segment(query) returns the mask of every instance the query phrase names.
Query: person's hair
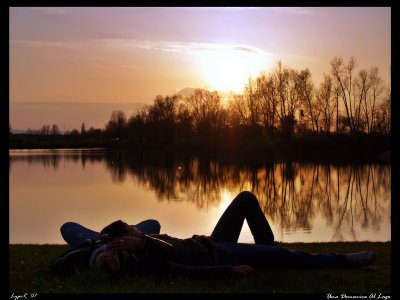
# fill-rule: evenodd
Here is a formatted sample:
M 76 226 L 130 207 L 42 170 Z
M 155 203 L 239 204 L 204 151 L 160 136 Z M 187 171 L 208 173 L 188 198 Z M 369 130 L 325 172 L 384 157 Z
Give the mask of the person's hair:
M 100 235 L 107 234 L 108 234 L 111 239 L 122 236 L 125 233 L 127 233 L 125 226 L 125 223 L 120 220 L 119 220 L 110 224 L 105 227 L 100 231 Z

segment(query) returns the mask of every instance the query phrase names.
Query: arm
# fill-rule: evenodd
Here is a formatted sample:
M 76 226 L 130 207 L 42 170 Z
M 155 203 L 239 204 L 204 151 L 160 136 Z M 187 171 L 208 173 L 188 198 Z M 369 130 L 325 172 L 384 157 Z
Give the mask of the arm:
M 140 238 L 138 238 L 131 236 L 116 237 L 110 244 L 109 249 L 112 250 L 123 250 L 127 251 L 131 253 L 137 253 L 138 251 L 149 252 L 156 255 L 156 256 L 161 258 L 165 258 L 169 257 L 172 253 L 173 249 L 173 245 L 169 243 L 151 236 L 143 234 Z

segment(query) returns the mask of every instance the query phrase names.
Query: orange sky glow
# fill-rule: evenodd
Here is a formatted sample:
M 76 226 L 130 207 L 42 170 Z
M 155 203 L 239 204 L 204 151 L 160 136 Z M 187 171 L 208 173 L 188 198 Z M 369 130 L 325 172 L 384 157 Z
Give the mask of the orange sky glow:
M 30 120 L 22 120 L 14 106 L 23 103 L 100 103 L 117 104 L 138 103 L 151 104 L 156 95 L 171 95 L 187 87 L 240 92 L 249 76 L 256 76 L 263 71 L 272 71 L 278 60 L 295 69 L 309 68 L 316 86 L 330 70 L 330 60 L 335 56 L 341 56 L 346 60 L 354 54 L 360 68 L 378 67 L 385 83 L 390 84 L 391 48 L 391 11 L 390 7 L 326 8 L 233 7 L 229 8 L 219 7 L 121 8 L 105 7 L 101 8 L 45 7 L 30 8 L 10 7 L 10 121 L 13 128 L 23 128 L 39 126 L 39 118 L 32 114 Z M 90 115 L 86 114 L 81 119 L 90 123 Z M 93 122 L 93 126 L 102 126 L 102 120 Z M 67 120 L 53 120 L 61 123 Z

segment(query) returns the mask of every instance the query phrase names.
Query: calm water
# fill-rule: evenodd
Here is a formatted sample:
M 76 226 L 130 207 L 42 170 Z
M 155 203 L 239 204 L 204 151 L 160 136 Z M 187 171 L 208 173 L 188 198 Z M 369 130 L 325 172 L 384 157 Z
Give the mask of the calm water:
M 93 150 L 26 150 L 10 151 L 10 243 L 64 243 L 59 233 L 59 228 L 65 221 L 75 221 L 96 231 L 118 219 L 134 224 L 144 219 L 155 218 L 161 222 L 161 232 L 184 238 L 197 234 L 210 234 L 223 211 L 238 192 L 248 190 L 256 194 L 275 234 L 276 240 L 286 242 L 344 241 L 391 241 L 390 201 L 391 181 L 390 165 L 375 164 L 345 165 L 291 163 L 261 164 L 247 164 L 188 157 L 157 156 L 146 153 L 139 154 Z M 246 222 L 239 240 L 243 242 L 254 242 Z

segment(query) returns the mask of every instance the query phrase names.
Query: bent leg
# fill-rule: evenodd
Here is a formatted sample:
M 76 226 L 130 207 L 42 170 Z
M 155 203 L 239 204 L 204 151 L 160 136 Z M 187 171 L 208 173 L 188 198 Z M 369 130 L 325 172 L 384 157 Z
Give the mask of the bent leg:
M 62 225 L 60 229 L 63 238 L 70 246 L 74 246 L 79 244 L 83 242 L 88 239 L 96 237 L 98 234 L 98 232 L 89 229 L 77 223 L 73 222 L 67 222 Z
M 258 201 L 255 195 L 247 191 L 245 191 L 238 194 L 227 208 L 219 220 L 211 235 L 214 239 L 216 241 L 237 242 L 245 219 L 246 219 L 256 244 L 260 244 L 271 245 L 275 244 L 274 240 L 274 236 L 270 226 L 264 214 L 261 209 Z
M 151 219 L 147 219 L 149 220 L 145 220 L 135 225 L 134 226 L 139 230 L 147 234 L 159 234 L 160 232 L 161 225 L 160 224 L 157 220 Z
M 100 233 L 95 231 L 94 231 L 74 222 L 67 222 L 62 225 L 60 229 L 62 237 L 70 246 L 74 246 L 79 244 L 83 242 L 88 239 L 96 237 Z M 133 226 L 137 227 L 141 231 L 148 234 L 158 234 L 160 231 L 160 223 L 156 220 L 148 219 L 150 220 L 145 220 Z

